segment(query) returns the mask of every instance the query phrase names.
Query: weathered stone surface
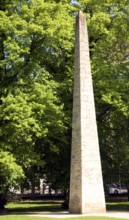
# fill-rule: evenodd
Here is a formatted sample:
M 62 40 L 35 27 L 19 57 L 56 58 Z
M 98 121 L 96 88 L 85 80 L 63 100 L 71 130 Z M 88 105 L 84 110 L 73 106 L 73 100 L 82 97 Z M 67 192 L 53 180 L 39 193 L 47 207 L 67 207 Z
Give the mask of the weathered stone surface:
M 86 22 L 86 18 L 81 11 L 79 13 L 76 22 L 76 31 L 75 54 L 75 67 L 74 84 L 73 107 L 73 113 L 72 136 L 72 142 L 71 165 L 70 188 L 70 194 L 69 209 L 70 213 L 78 213 L 82 214 L 87 213 L 101 213 L 106 211 L 105 206 L 105 202 L 103 186 L 101 166 L 98 139 L 96 120 L 95 111 L 93 91 L 89 53 L 88 36 Z

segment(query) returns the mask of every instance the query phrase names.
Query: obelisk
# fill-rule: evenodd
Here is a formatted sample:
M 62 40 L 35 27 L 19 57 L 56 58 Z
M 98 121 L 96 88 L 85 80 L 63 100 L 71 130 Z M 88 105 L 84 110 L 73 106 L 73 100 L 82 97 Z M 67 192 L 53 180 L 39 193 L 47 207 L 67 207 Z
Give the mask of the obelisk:
M 106 212 L 105 203 L 102 175 L 100 156 L 98 138 L 96 119 L 95 110 L 93 90 L 89 52 L 88 35 L 86 22 L 86 18 L 82 12 L 79 12 L 76 19 L 76 30 L 75 53 L 75 66 L 74 83 L 73 106 L 72 138 L 71 161 L 70 186 L 69 211 L 71 213 L 85 214 L 86 213 L 102 213 Z

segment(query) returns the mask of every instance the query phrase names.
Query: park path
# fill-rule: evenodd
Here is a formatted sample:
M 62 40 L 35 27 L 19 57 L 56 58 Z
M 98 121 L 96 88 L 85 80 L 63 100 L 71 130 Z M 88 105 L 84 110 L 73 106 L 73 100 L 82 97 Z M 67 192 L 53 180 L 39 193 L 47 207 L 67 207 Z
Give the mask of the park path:
M 60 218 L 58 219 L 64 218 L 75 217 L 79 216 L 77 217 L 86 216 L 99 216 L 112 217 L 116 218 L 129 219 L 129 212 L 120 212 L 112 211 L 108 211 L 108 212 L 101 214 L 81 214 L 83 215 L 77 214 L 71 214 L 67 212 L 62 212 L 56 213 L 58 212 L 52 213 L 39 214 L 31 215 L 32 216 L 46 217 L 53 218 Z

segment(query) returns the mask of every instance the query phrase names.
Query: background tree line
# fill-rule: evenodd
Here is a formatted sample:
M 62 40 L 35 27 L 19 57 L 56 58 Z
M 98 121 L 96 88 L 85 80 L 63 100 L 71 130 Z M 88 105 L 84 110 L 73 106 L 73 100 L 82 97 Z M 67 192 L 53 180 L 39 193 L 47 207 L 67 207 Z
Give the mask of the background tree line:
M 0 32 L 0 180 L 0 191 L 4 193 L 11 187 L 18 184 L 22 187 L 30 183 L 32 188 L 36 185 L 39 179 L 45 176 L 47 181 L 52 184 L 52 188 L 66 190 L 69 186 L 71 136 L 72 106 L 73 72 L 74 74 L 74 46 L 75 18 L 77 13 L 80 9 L 86 14 L 89 32 L 90 52 L 96 107 L 97 118 L 104 182 L 111 181 L 117 182 L 120 175 L 122 179 L 125 183 L 129 183 L 128 175 L 129 171 L 129 107 L 129 39 L 128 31 L 129 27 L 129 0 L 111 0 L 99 1 L 91 0 L 81 0 L 77 2 L 72 2 L 68 0 L 15 0 L 11 1 L 5 0 L 1 0 L 0 7 L 0 21 L 1 25 Z

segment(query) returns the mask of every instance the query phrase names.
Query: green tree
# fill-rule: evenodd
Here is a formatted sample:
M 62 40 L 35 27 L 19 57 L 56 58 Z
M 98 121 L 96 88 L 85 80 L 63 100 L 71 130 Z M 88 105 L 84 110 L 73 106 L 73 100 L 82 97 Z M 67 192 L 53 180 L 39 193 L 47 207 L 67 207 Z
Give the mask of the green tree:
M 41 163 L 42 150 L 45 153 L 41 147 L 37 145 L 39 139 L 41 139 L 43 143 L 49 141 L 50 143 L 49 137 L 53 137 L 62 134 L 65 129 L 64 120 L 63 105 L 61 104 L 56 92 L 58 84 L 48 75 L 42 72 L 35 79 L 25 82 L 22 80 L 19 81 L 17 86 L 8 92 L 8 95 L 2 99 L 2 103 L 0 110 L 1 114 L 0 118 L 3 123 L 1 126 L 1 130 L 2 142 L 7 146 L 9 146 L 5 148 L 12 152 L 15 157 L 17 158 L 17 162 L 22 165 L 25 170 L 32 165 L 38 164 L 36 165 L 44 164 L 44 159 Z M 53 140 L 51 144 L 51 149 L 59 150 Z M 40 151 L 37 149 L 40 148 Z
M 94 83 L 95 99 L 96 103 L 97 117 L 100 141 L 100 145 L 102 157 L 102 161 L 104 176 L 105 180 L 118 181 L 119 175 L 123 170 L 127 173 L 123 175 L 123 181 L 128 177 L 128 168 L 129 162 L 128 151 L 129 147 L 128 130 L 128 118 L 129 120 L 128 111 L 128 104 L 129 100 L 128 95 L 128 82 L 129 76 L 128 72 L 129 66 L 129 59 L 128 55 L 129 49 L 129 40 L 128 31 L 129 24 L 128 20 L 129 8 L 128 1 L 110 0 L 103 1 L 85 0 L 79 0 L 80 6 L 87 16 L 89 34 L 90 48 L 92 70 Z
M 89 35 L 91 62 L 93 77 L 99 134 L 104 178 L 112 179 L 117 181 L 119 173 L 124 169 L 128 172 L 128 166 L 129 162 L 128 153 L 128 124 L 129 114 L 128 81 L 129 77 L 128 70 L 128 63 L 129 41 L 128 30 L 129 24 L 128 20 L 129 10 L 128 1 L 110 0 L 103 1 L 87 0 L 78 0 L 78 3 L 72 5 L 69 0 L 60 0 L 46 1 L 41 0 L 21 1 L 15 0 L 11 2 L 3 0 L 0 6 L 0 21 L 1 25 L 0 42 L 0 75 L 0 122 L 1 150 L 11 152 L 16 160 L 16 162 L 22 166 L 28 180 L 35 185 L 33 179 L 35 177 L 30 175 L 32 169 L 35 173 L 36 178 L 45 175 L 54 188 L 67 188 L 69 180 L 70 148 L 71 142 L 72 95 L 73 79 L 74 47 L 74 28 L 76 12 L 81 8 L 87 17 Z M 120 161 L 123 161 L 119 167 Z
M 7 151 L 1 151 L 0 154 L 0 192 L 3 196 L 4 195 L 8 192 L 9 188 L 16 186 L 14 187 L 16 187 L 18 183 L 24 176 L 22 168 L 17 164 L 15 159 L 13 155 Z
M 70 14 L 73 8 L 67 3 L 70 1 L 51 1 L 34 0 L 30 1 L 12 1 L 14 2 L 3 1 L 0 12 L 1 32 L 1 36 L 0 40 L 1 46 L 1 78 L 1 103 L 0 110 L 1 114 L 0 118 L 1 124 L 0 133 L 2 146 L 6 146 L 5 148 L 14 155 L 18 164 L 22 166 L 26 174 L 32 168 L 36 165 L 42 169 L 36 169 L 39 176 L 44 172 L 43 167 L 51 162 L 51 156 L 45 156 L 47 151 L 55 152 L 52 164 L 59 158 L 61 151 L 62 159 L 65 145 L 67 153 L 69 144 L 69 138 L 64 138 L 65 135 L 69 134 L 69 125 L 71 113 L 69 110 L 71 106 L 68 102 L 71 98 L 71 85 L 72 83 L 71 70 L 73 66 L 73 55 L 71 52 L 73 49 L 73 34 L 74 36 L 73 25 L 74 21 Z M 65 165 L 62 169 L 66 169 Z

